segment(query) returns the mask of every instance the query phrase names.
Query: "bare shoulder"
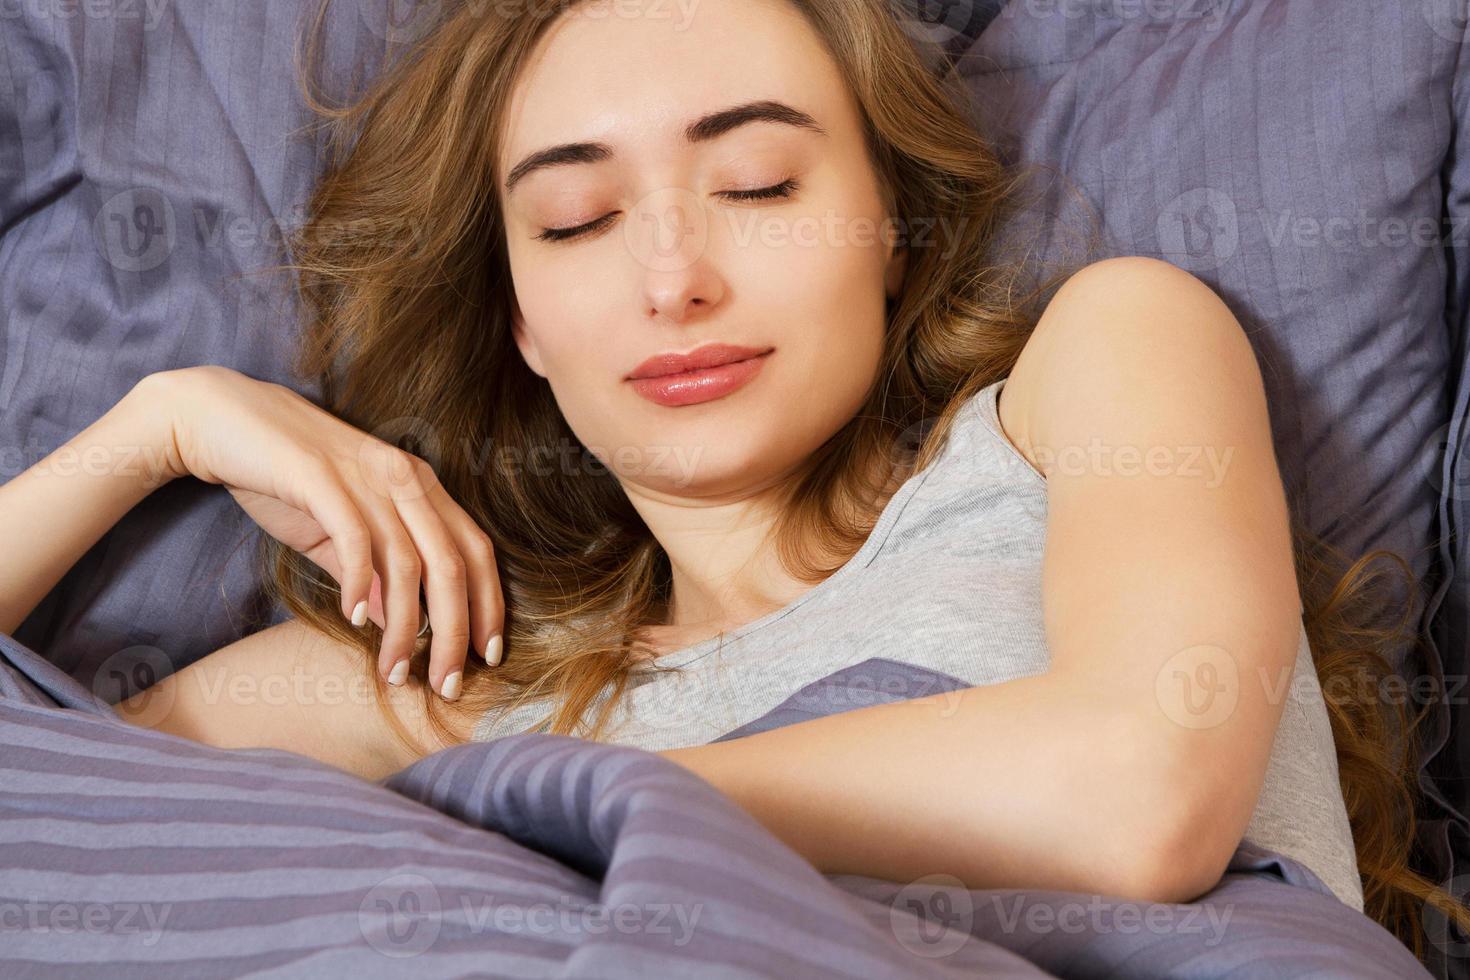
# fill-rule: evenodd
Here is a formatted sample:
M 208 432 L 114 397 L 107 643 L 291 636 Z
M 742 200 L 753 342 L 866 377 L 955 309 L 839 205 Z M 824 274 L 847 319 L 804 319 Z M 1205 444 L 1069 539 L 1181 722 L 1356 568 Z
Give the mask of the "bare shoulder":
M 382 685 L 381 701 L 371 662 L 357 649 L 292 618 L 221 648 L 117 706 L 120 715 L 128 722 L 222 748 L 277 748 L 306 755 L 374 780 L 393 773 L 419 758 L 395 737 L 383 708 L 384 703 L 424 746 L 438 745 L 427 723 L 422 686 L 415 678 L 399 689 Z
M 1184 406 L 1181 392 L 1213 387 L 1247 397 L 1237 403 L 1241 411 L 1265 410 L 1259 366 L 1245 330 L 1218 293 L 1189 272 L 1157 259 L 1129 256 L 1096 261 L 1073 274 L 1058 290 L 1042 314 L 1003 387 L 997 409 L 1006 434 L 1029 461 L 1045 471 L 1044 447 L 1054 446 L 1077 427 L 1066 422 L 1085 416 L 1102 402 L 1143 411 L 1145 405 Z

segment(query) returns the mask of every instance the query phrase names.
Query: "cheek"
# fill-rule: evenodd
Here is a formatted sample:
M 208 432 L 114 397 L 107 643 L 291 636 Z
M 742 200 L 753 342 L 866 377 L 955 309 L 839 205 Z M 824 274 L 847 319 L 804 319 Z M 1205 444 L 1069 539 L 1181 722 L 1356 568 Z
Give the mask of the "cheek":
M 788 342 L 808 337 L 832 340 L 839 336 L 856 341 L 856 334 L 881 334 L 884 315 L 884 256 L 876 221 L 868 219 L 847 221 L 797 216 L 779 228 L 785 239 L 773 236 L 734 252 L 740 258 L 742 279 L 747 285 L 743 295 L 759 299 L 758 308 L 771 311 L 780 318 L 768 328 L 780 331 Z M 770 341 L 779 344 L 782 338 L 771 336 Z
M 534 343 L 546 369 L 552 376 L 585 367 L 585 352 L 597 331 L 596 324 L 609 322 L 605 307 L 607 291 L 588 290 L 577 283 L 570 284 L 559 276 L 531 276 L 516 276 L 516 293 L 529 340 Z
M 855 166 L 835 166 L 828 164 L 810 174 L 807 195 L 796 206 L 738 223 L 742 236 L 732 236 L 732 256 L 743 265 L 742 278 L 748 288 L 800 316 L 782 317 L 793 327 L 840 329 L 866 325 L 871 317 L 883 318 L 885 256 L 882 199 L 866 174 Z
M 752 334 L 782 349 L 779 365 L 773 363 L 766 390 L 773 415 L 785 415 L 780 406 L 803 405 L 804 420 L 796 426 L 803 444 L 813 448 L 843 424 L 860 406 L 875 377 L 881 359 L 886 326 L 881 254 L 869 247 L 833 240 L 818 245 L 772 249 L 760 256 L 760 270 L 745 269 L 750 288 L 758 290 L 759 300 L 749 308 L 762 321 Z M 789 439 L 795 436 L 788 421 L 781 428 Z

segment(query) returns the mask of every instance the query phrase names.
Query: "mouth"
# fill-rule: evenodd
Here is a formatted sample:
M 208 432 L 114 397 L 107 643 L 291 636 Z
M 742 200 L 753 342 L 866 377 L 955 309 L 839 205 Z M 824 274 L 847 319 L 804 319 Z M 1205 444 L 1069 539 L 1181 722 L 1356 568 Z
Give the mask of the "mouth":
M 773 353 L 772 349 L 734 360 L 725 360 L 717 365 L 639 378 L 630 379 L 632 387 L 639 396 L 662 407 L 673 408 L 709 402 L 727 396 L 742 388 L 756 377 Z
M 708 344 L 688 353 L 665 353 L 649 358 L 626 377 L 627 381 L 668 378 L 726 366 L 769 354 L 774 348 L 757 348 L 723 344 Z

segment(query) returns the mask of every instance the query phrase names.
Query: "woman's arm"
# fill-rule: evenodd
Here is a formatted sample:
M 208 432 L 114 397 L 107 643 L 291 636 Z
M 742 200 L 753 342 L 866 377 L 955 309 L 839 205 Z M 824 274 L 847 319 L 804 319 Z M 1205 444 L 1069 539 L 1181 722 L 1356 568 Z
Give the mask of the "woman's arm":
M 265 532 L 315 563 L 337 583 L 343 619 L 362 629 L 370 620 L 382 630 L 377 669 L 390 685 L 404 681 L 421 622 L 420 592 L 425 593 L 430 626 L 429 673 L 434 688 L 448 701 L 457 698 L 469 649 L 497 664 L 504 609 L 491 539 L 440 484 L 429 463 L 347 423 L 286 386 L 250 378 L 232 369 L 207 365 L 150 374 L 101 419 L 0 490 L 0 539 L 7 544 L 9 563 L 0 566 L 0 629 L 12 632 L 74 562 L 135 504 L 163 482 L 186 475 L 224 487 Z
M 1041 591 L 1051 670 L 1041 675 L 940 696 L 855 710 L 740 739 L 661 753 L 713 782 L 822 871 L 870 874 L 905 882 L 932 873 L 953 873 L 971 887 L 1056 888 L 1165 901 L 1196 897 L 1217 882 L 1254 812 L 1288 688 L 1302 627 L 1284 491 L 1276 464 L 1262 380 L 1245 333 L 1217 296 L 1184 272 L 1149 259 L 1101 262 L 1074 276 L 1050 304 L 1004 388 L 1001 415 L 1005 431 L 1047 479 L 1047 527 Z
M 858 874 L 907 883 L 931 874 L 953 875 L 970 888 L 1033 888 L 1109 894 L 1147 901 L 1180 901 L 1199 892 L 1174 859 L 1187 802 L 1179 795 L 1157 790 L 1180 772 L 1136 717 L 1098 694 L 1094 686 L 1053 671 L 1008 682 L 852 710 L 733 740 L 658 753 L 706 779 L 824 874 Z
M 121 517 L 160 486 L 182 475 L 167 414 L 158 409 L 159 374 L 141 379 L 112 409 L 42 460 L 0 487 L 0 578 L 0 632 L 12 633 L 64 575 Z
M 379 705 L 377 686 L 386 704 L 427 751 L 449 747 L 436 738 L 428 725 L 422 682 L 411 676 L 403 686 L 376 685 L 370 659 L 357 649 L 318 632 L 294 618 L 248 636 L 205 657 L 117 705 L 119 715 L 130 723 L 223 748 L 271 748 L 299 753 L 372 780 L 385 779 L 423 756 L 400 743 Z M 442 711 L 451 728 L 463 728 L 457 741 L 467 740 L 472 721 L 455 714 L 451 704 Z M 418 652 L 422 653 L 428 641 L 419 641 Z

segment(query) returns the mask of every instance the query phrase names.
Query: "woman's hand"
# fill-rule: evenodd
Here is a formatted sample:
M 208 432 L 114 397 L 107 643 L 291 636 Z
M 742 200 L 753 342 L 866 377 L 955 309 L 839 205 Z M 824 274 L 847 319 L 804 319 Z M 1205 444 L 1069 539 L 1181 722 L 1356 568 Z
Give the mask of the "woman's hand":
M 492 664 L 499 663 L 504 606 L 491 540 L 449 495 L 425 461 L 356 428 L 282 385 L 256 380 L 224 367 L 204 366 L 160 372 L 147 378 L 171 419 L 178 465 L 186 473 L 225 487 L 263 530 L 317 564 L 340 584 L 342 615 L 359 627 L 370 618 L 384 630 L 377 669 L 395 686 L 405 680 L 421 622 L 420 587 L 422 582 L 432 629 L 429 682 L 448 701 L 459 696 L 463 667 L 471 643 Z

